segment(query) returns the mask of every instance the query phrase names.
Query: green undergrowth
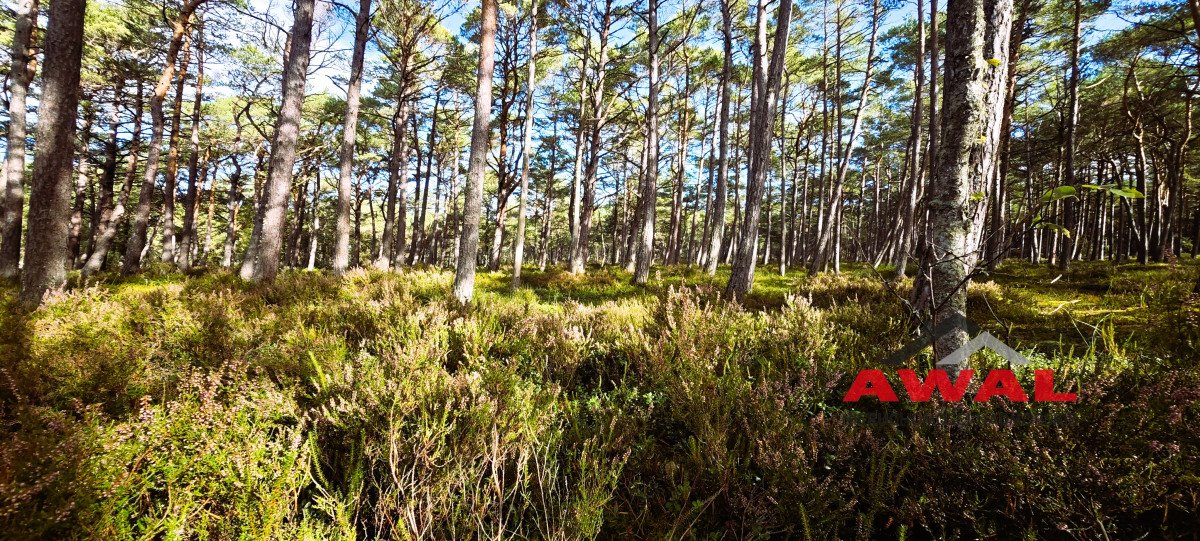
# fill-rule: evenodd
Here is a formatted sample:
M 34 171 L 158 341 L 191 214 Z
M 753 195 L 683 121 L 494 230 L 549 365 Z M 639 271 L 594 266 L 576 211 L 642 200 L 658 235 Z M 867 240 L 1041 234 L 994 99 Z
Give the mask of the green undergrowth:
M 0 445 L 0 531 L 16 539 L 447 539 L 908 538 L 1007 539 L 1189 538 L 1200 520 L 1200 372 L 1197 368 L 1198 304 L 1188 295 L 1197 267 L 1079 264 L 1064 276 L 1043 267 L 1010 262 L 976 283 L 970 296 L 970 317 L 1045 368 L 1055 368 L 1059 387 L 1079 393 L 1077 404 L 841 402 L 857 370 L 873 367 L 911 337 L 904 303 L 910 281 L 889 284 L 870 268 L 850 266 L 840 275 L 759 271 L 754 292 L 739 306 L 721 300 L 726 270 L 712 278 L 687 267 L 657 268 L 647 286 L 634 286 L 622 270 L 596 268 L 579 277 L 557 269 L 525 271 L 524 287 L 513 290 L 509 273 L 480 274 L 475 303 L 461 309 L 448 296 L 453 273 L 439 270 L 357 271 L 339 279 L 321 273 L 287 272 L 271 285 L 254 286 L 218 270 L 184 276 L 156 270 L 130 280 L 112 278 L 57 294 L 31 315 L 16 311 L 14 287 L 0 290 L 0 392 L 5 439 Z M 998 366 L 996 357 L 982 354 L 976 368 Z M 921 354 L 909 364 L 924 373 L 929 355 Z M 1031 391 L 1032 372 L 1021 368 L 1017 375 Z

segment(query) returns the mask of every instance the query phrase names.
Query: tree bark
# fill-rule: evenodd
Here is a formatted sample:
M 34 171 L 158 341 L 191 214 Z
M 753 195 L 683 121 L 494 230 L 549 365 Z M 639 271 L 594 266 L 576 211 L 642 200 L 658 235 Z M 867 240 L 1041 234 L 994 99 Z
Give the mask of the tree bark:
M 781 0 L 776 16 L 777 25 L 775 30 L 769 63 L 766 50 L 766 0 L 759 0 L 757 33 L 755 51 L 754 85 L 757 89 L 751 108 L 749 156 L 749 174 L 746 197 L 746 211 L 741 227 L 738 251 L 725 292 L 729 296 L 740 301 L 752 286 L 757 257 L 757 244 L 758 225 L 763 193 L 770 164 L 771 147 L 770 140 L 773 133 L 774 114 L 781 81 L 791 23 L 792 0 Z
M 495 38 L 497 22 L 497 9 L 496 0 L 481 0 L 480 44 L 475 105 L 463 216 L 463 230 L 460 236 L 458 257 L 453 292 L 455 298 L 460 304 L 467 305 L 473 296 L 479 241 L 480 218 L 483 194 L 483 186 L 490 135 L 489 130 L 492 96 L 492 81 L 494 66 Z
M 143 249 L 147 244 L 147 235 L 152 199 L 158 172 L 163 137 L 165 129 L 164 101 L 175 75 L 176 63 L 188 29 L 190 20 L 196 10 L 205 0 L 187 0 L 176 19 L 172 23 L 172 35 L 165 58 L 163 71 L 158 80 L 150 100 L 151 124 L 151 135 L 148 145 L 147 160 L 130 238 L 127 242 L 122 272 L 128 275 L 136 272 L 141 269 Z
M 590 101 L 590 114 L 587 161 L 580 201 L 579 212 L 578 234 L 572 239 L 571 262 L 570 269 L 573 274 L 583 273 L 589 258 L 590 246 L 590 233 L 595 205 L 595 194 L 602 142 L 602 131 L 606 122 L 607 108 L 604 102 L 604 97 L 610 48 L 609 40 L 612 30 L 614 11 L 612 0 L 603 0 L 603 5 L 600 24 L 598 59 L 596 63 L 596 74 L 591 86 Z
M 646 117 L 647 125 L 646 168 L 641 178 L 636 216 L 639 242 L 637 246 L 633 284 L 645 284 L 648 280 L 650 267 L 653 259 L 659 154 L 658 127 L 659 42 L 657 16 L 657 0 L 648 0 L 648 12 L 647 45 L 649 57 L 648 90 Z
M 188 190 L 185 202 L 185 212 L 178 258 L 180 268 L 186 271 L 192 267 L 194 254 L 197 242 L 196 214 L 199 201 L 199 191 L 203 183 L 203 173 L 200 168 L 201 148 L 199 136 L 202 117 L 204 74 L 204 58 L 203 21 L 197 27 L 195 47 L 197 64 L 195 88 L 191 114 L 190 152 L 188 160 Z
M 18 277 L 21 253 L 21 230 L 24 208 L 24 183 L 27 148 L 27 97 L 30 84 L 36 72 L 36 52 L 33 48 L 33 37 L 37 24 L 38 0 L 18 0 L 14 16 L 14 28 L 10 74 L 9 120 L 4 171 L 5 183 L 3 205 L 0 209 L 0 279 L 10 279 Z
M 713 198 L 713 206 L 710 216 L 710 226 L 711 236 L 705 264 L 705 272 L 710 276 L 714 275 L 722 253 L 728 183 L 728 151 L 729 143 L 728 130 L 733 59 L 732 40 L 732 0 L 723 0 L 721 5 L 723 53 L 723 61 L 720 79 L 720 101 L 718 117 L 718 153 L 715 194 Z
M 144 83 L 139 79 L 132 115 L 133 124 L 129 152 L 126 160 L 124 181 L 116 203 L 110 210 L 107 206 L 102 212 L 99 231 L 96 236 L 90 254 L 81 271 L 84 277 L 91 276 L 103 268 L 108 252 L 123 220 L 135 178 L 140 148 L 144 94 Z
M 930 243 L 923 266 L 928 271 L 935 326 L 953 316 L 966 314 L 966 291 L 978 257 L 986 200 L 993 163 L 999 144 L 1008 48 L 1013 6 L 1011 0 L 953 0 L 948 4 L 947 19 L 956 22 L 947 29 L 941 142 L 929 201 Z M 940 359 L 962 346 L 969 338 L 965 329 L 956 328 L 938 337 L 935 343 L 935 358 Z M 978 192 L 985 193 L 983 200 L 971 196 Z
M 914 82 L 913 105 L 909 146 L 909 173 L 901 202 L 902 208 L 896 236 L 896 247 L 893 259 L 893 278 L 903 278 L 906 273 L 911 242 L 915 235 L 915 213 L 921 186 L 924 177 L 921 124 L 924 118 L 923 111 L 923 94 L 925 79 L 924 62 L 926 37 L 924 15 L 924 0 L 917 0 L 917 49 L 914 64 Z
M 354 45 L 352 55 L 346 102 L 346 114 L 343 126 L 343 134 L 339 155 L 338 195 L 336 213 L 335 237 L 332 266 L 332 272 L 336 275 L 342 275 L 349 267 L 350 227 L 352 177 L 358 117 L 359 113 L 362 77 L 367 41 L 369 37 L 371 0 L 360 0 L 355 19 Z
M 84 119 L 78 142 L 78 149 L 79 159 L 76 166 L 77 170 L 74 181 L 74 203 L 71 211 L 68 232 L 68 250 L 71 260 L 75 262 L 80 255 L 86 194 L 91 180 L 90 173 L 90 163 L 88 159 L 95 111 L 88 97 L 83 97 L 85 104 L 82 108 Z
M 70 255 L 67 244 L 72 169 L 80 79 L 86 0 L 56 0 L 49 8 L 48 24 L 44 43 L 45 63 L 43 70 L 29 214 L 29 224 L 25 240 L 28 254 L 22 274 L 22 288 L 18 299 L 26 308 L 33 308 L 39 304 L 47 291 L 59 288 L 65 284 Z
M 527 97 L 522 155 L 522 167 L 519 191 L 517 232 L 514 241 L 514 269 L 512 282 L 514 288 L 520 285 L 524 253 L 529 177 L 533 151 L 532 146 L 532 137 L 536 86 L 535 81 L 536 73 L 538 0 L 530 0 L 530 31 L 528 45 L 527 82 L 526 87 Z
M 1073 0 L 1073 29 L 1069 55 L 1070 69 L 1068 84 L 1068 108 L 1066 115 L 1064 161 L 1064 185 L 1074 187 L 1076 183 L 1075 176 L 1075 161 L 1076 135 L 1078 119 L 1078 90 L 1080 79 L 1079 55 L 1080 51 L 1081 16 L 1082 7 L 1081 0 Z M 1058 264 L 1061 271 L 1065 271 L 1069 269 L 1079 231 L 1073 231 L 1065 234 L 1061 244 Z M 1074 222 L 1076 213 L 1075 196 L 1062 199 L 1064 211 L 1064 228 L 1075 227 Z
M 296 0 L 289 55 L 284 74 L 284 93 L 271 148 L 271 154 L 264 191 L 265 204 L 260 207 L 255 226 L 259 231 L 257 242 L 249 246 L 239 274 L 243 279 L 259 282 L 271 282 L 278 272 L 287 202 L 292 180 L 309 57 L 315 0 Z
M 162 249 L 159 259 L 165 263 L 174 263 L 176 259 L 177 240 L 175 232 L 175 206 L 177 191 L 178 168 L 183 96 L 194 40 L 190 37 L 184 44 L 183 56 L 176 79 L 175 98 L 172 113 L 171 128 L 168 138 L 167 164 L 164 177 L 162 227 Z
M 844 185 L 848 176 L 850 162 L 861 126 L 868 99 L 878 35 L 880 14 L 880 4 L 877 0 L 872 3 L 871 29 L 863 83 L 859 91 L 858 104 L 852 121 L 850 134 L 843 148 L 839 145 L 838 166 L 830 193 L 830 215 L 820 232 L 810 272 L 815 273 L 825 269 L 832 260 L 835 273 L 840 271 L 840 243 Z M 838 133 L 839 141 L 841 135 L 840 114 L 839 115 Z M 840 61 L 841 55 L 839 50 L 838 57 Z

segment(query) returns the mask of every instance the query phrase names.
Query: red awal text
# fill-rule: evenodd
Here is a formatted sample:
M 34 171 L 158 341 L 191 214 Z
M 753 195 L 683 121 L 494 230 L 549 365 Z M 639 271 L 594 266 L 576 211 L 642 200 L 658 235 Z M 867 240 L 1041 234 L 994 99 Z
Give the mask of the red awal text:
M 952 382 L 947 372 L 940 369 L 931 370 L 925 379 L 921 380 L 915 371 L 910 369 L 900 369 L 897 374 L 910 399 L 915 402 L 928 402 L 936 391 L 944 401 L 958 402 L 962 400 L 975 374 L 974 370 L 965 369 L 959 372 L 957 380 Z M 997 369 L 988 372 L 973 399 L 977 402 L 986 402 L 994 397 L 1003 397 L 1014 402 L 1029 402 L 1029 396 L 1019 383 L 1011 369 Z M 856 402 L 865 397 L 874 397 L 883 402 L 898 402 L 898 396 L 883 371 L 874 369 L 861 370 L 844 398 L 844 402 Z M 1077 394 L 1055 392 L 1054 370 L 1034 370 L 1034 402 L 1076 402 Z

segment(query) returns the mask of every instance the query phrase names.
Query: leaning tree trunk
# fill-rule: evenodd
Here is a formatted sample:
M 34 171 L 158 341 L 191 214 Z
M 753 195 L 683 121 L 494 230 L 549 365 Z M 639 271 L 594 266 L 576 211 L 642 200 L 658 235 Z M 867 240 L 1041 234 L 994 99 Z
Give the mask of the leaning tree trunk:
M 733 54 L 732 46 L 731 11 L 731 0 L 722 0 L 723 65 L 720 80 L 720 100 L 718 121 L 718 131 L 719 145 L 716 184 L 712 210 L 709 214 L 711 236 L 705 264 L 705 272 L 711 276 L 715 274 L 722 250 L 722 244 L 725 222 L 728 176 L 728 149 L 729 145 L 728 130 Z
M 649 57 L 649 86 L 646 116 L 647 120 L 646 167 L 641 178 L 636 216 L 636 221 L 639 231 L 633 284 L 644 284 L 648 281 L 650 267 L 653 259 L 654 232 L 657 197 L 658 163 L 659 152 L 658 135 L 658 90 L 659 74 L 657 8 L 657 0 L 649 0 L 647 37 Z
M 99 231 L 95 237 L 90 255 L 80 271 L 84 277 L 91 276 L 103 268 L 108 252 L 123 220 L 136 176 L 138 157 L 140 151 L 144 89 L 144 83 L 139 79 L 132 117 L 133 121 L 129 152 L 126 160 L 124 181 L 115 206 L 101 211 L 109 216 L 102 215 Z
M 759 102 L 751 104 L 750 151 L 749 175 L 746 196 L 746 212 L 741 227 L 738 251 L 726 289 L 726 295 L 740 300 L 751 289 L 756 264 L 758 223 L 771 152 L 770 138 L 773 132 L 774 112 L 780 87 L 791 22 L 792 0 L 782 0 L 778 9 L 770 59 L 767 65 L 765 20 L 766 16 L 766 0 L 759 0 L 759 19 L 756 41 L 756 67 L 754 77 L 758 89 L 756 96 Z
M 954 0 L 948 4 L 947 19 L 956 23 L 947 26 L 943 105 L 940 140 L 929 201 L 930 239 L 923 266 L 928 274 L 934 325 L 956 315 L 965 315 L 967 286 L 978 259 L 987 197 L 999 144 L 1007 59 L 1012 19 L 1012 0 Z M 936 339 L 934 356 L 940 360 L 966 343 L 968 336 L 964 329 L 952 329 Z M 983 192 L 984 198 L 972 196 Z
M 465 306 L 473 296 L 479 241 L 480 219 L 483 195 L 483 186 L 490 135 L 489 124 L 491 109 L 497 11 L 496 0 L 481 0 L 481 17 L 480 44 L 474 116 L 463 216 L 463 228 L 459 242 L 459 249 L 453 293 L 458 302 Z
M 175 99 L 172 110 L 171 129 L 168 138 L 168 149 L 163 191 L 163 213 L 160 218 L 162 225 L 162 249 L 159 260 L 164 263 L 175 263 L 177 255 L 177 237 L 175 231 L 176 200 L 179 159 L 179 142 L 181 129 L 182 107 L 187 76 L 193 47 L 195 47 L 194 38 L 190 38 L 185 42 L 183 56 L 176 80 Z
M 248 247 L 239 273 L 243 279 L 259 282 L 268 282 L 274 279 L 278 270 L 288 196 L 290 192 L 302 109 L 312 33 L 314 4 L 316 0 L 296 0 L 295 11 L 288 60 L 284 75 L 284 93 L 271 149 L 271 154 L 264 191 L 265 204 L 260 207 L 255 226 L 259 231 L 257 242 Z
M 514 288 L 520 284 L 524 253 L 527 205 L 527 196 L 530 167 L 532 155 L 532 140 L 536 68 L 537 40 L 537 25 L 538 7 L 537 0 L 531 0 L 530 15 L 530 31 L 528 47 L 529 59 L 527 65 L 527 99 L 525 117 L 524 136 L 522 156 L 523 160 L 519 191 L 517 232 L 514 241 L 514 272 L 512 280 Z
M 163 71 L 158 80 L 150 100 L 150 106 L 152 126 L 145 169 L 137 207 L 134 216 L 133 226 L 127 244 L 122 269 L 123 274 L 131 274 L 141 269 L 143 249 L 147 243 L 147 231 L 151 209 L 151 202 L 160 163 L 162 141 L 165 129 L 164 103 L 175 74 L 175 65 L 186 35 L 191 17 L 199 6 L 206 0 L 187 0 L 176 19 L 172 23 L 172 35 L 165 58 Z
M 21 230 L 24 201 L 23 185 L 27 144 L 27 93 L 36 70 L 35 51 L 32 47 L 38 11 L 38 0 L 20 0 L 16 6 L 10 76 L 9 121 L 7 137 L 5 171 L 5 187 L 3 205 L 0 209 L 0 279 L 10 279 L 18 276 L 21 251 Z
M 193 255 L 197 240 L 196 213 L 199 200 L 199 190 L 203 183 L 202 174 L 200 170 L 200 156 L 201 148 L 199 136 L 200 129 L 203 97 L 204 67 L 203 31 L 201 26 L 197 31 L 196 51 L 197 55 L 197 67 L 195 87 L 191 115 L 190 151 L 188 165 L 188 190 L 185 202 L 185 212 L 178 261 L 181 269 L 188 270 L 193 264 Z
M 604 99 L 610 47 L 609 40 L 612 31 L 613 13 L 613 0 L 603 0 L 603 4 L 598 43 L 598 52 L 595 77 L 591 82 L 590 103 L 590 132 L 588 140 L 588 158 L 579 208 L 578 234 L 572 240 L 570 271 L 574 274 L 583 273 L 589 260 L 592 217 L 595 210 L 595 200 L 598 168 L 602 151 L 602 131 L 605 123 L 608 109 Z
M 339 159 L 338 191 L 332 271 L 336 276 L 344 273 L 349 265 L 351 198 L 351 186 L 358 115 L 360 108 L 361 86 L 366 44 L 369 37 L 371 0 L 360 0 L 358 11 L 355 18 L 355 28 L 354 43 L 347 91 L 346 108 Z
M 70 255 L 67 244 L 70 212 L 71 178 L 78 103 L 86 0 L 56 0 L 50 5 L 46 36 L 44 41 L 45 61 L 42 80 L 28 227 L 26 238 L 27 256 L 22 276 L 21 303 L 30 308 L 39 305 L 46 291 L 61 287 L 65 284 Z

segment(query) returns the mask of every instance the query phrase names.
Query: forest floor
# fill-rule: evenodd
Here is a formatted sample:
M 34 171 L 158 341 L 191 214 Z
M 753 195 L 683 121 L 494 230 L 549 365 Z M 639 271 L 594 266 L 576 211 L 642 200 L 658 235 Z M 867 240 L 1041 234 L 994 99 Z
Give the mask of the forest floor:
M 842 275 L 774 272 L 761 266 L 752 292 L 740 307 L 720 299 L 728 270 L 711 277 L 686 267 L 656 269 L 648 286 L 632 286 L 623 270 L 596 268 L 579 277 L 558 270 L 525 270 L 525 287 L 513 290 L 508 273 L 482 273 L 473 306 L 460 309 L 447 294 L 454 273 L 440 270 L 356 271 L 338 280 L 323 273 L 287 272 L 272 285 L 252 286 L 223 271 L 154 272 L 128 279 L 112 277 L 56 295 L 31 315 L 17 311 L 14 286 L 0 288 L 0 529 L 15 538 L 528 538 L 1065 538 L 1186 538 L 1200 527 L 1200 302 L 1189 294 L 1200 265 L 1186 259 L 1172 265 L 1074 263 L 1069 273 L 1013 260 L 972 284 L 969 317 L 1080 394 L 1075 404 L 842 402 L 855 373 L 879 362 L 911 339 L 904 303 L 911 280 L 892 283 L 871 268 L 845 264 Z M 999 358 L 983 353 L 976 368 L 998 367 Z M 908 363 L 922 372 L 930 363 L 926 352 Z M 1030 390 L 1031 372 L 1017 373 Z

